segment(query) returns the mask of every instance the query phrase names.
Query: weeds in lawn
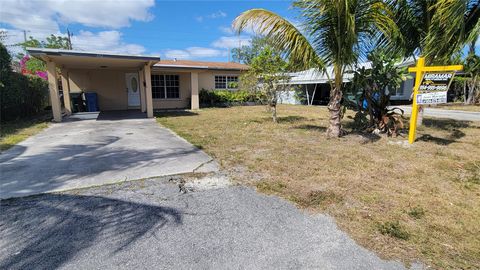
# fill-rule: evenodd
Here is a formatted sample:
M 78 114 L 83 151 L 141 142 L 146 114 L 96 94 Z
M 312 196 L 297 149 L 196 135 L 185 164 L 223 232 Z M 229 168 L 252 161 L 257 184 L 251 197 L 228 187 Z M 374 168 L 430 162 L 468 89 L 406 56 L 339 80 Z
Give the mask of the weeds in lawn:
M 279 193 L 283 191 L 283 190 L 288 187 L 284 184 L 280 182 L 275 182 L 261 181 L 256 184 L 256 188 L 260 191 L 266 193 Z
M 425 216 L 425 210 L 421 207 L 419 206 L 417 206 L 412 208 L 408 211 L 408 215 L 413 218 L 415 219 L 419 219 Z
M 394 221 L 388 221 L 377 225 L 380 232 L 381 233 L 385 235 L 389 235 L 389 236 L 404 240 L 408 240 L 410 237 L 410 235 L 406 229 L 402 226 L 398 220 Z
M 323 208 L 335 203 L 338 203 L 342 201 L 342 197 L 338 195 L 331 191 L 323 191 L 319 190 L 317 191 L 313 191 L 309 193 L 306 197 L 292 196 L 289 199 L 297 204 L 302 207 L 312 207 L 314 208 L 319 207 Z

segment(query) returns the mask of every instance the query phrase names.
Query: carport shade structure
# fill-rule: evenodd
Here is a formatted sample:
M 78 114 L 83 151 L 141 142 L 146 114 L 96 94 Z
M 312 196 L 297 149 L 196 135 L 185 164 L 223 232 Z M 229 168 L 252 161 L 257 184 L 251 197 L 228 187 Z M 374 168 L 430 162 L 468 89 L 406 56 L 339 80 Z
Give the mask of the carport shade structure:
M 68 50 L 39 48 L 26 48 L 29 54 L 46 62 L 48 77 L 49 90 L 54 122 L 62 122 L 62 111 L 57 77 L 57 71 L 60 70 L 65 108 L 66 114 L 71 114 L 72 111 L 70 99 L 70 93 L 73 86 L 79 88 L 83 91 L 86 86 L 70 85 L 77 83 L 69 77 L 74 76 L 79 77 L 83 76 L 89 78 L 83 78 L 91 88 L 101 87 L 111 89 L 111 102 L 118 102 L 117 97 L 126 89 L 118 86 L 124 86 L 119 81 L 125 82 L 125 79 L 116 75 L 130 72 L 138 74 L 140 82 L 140 109 L 147 114 L 147 118 L 153 118 L 152 84 L 150 79 L 144 79 L 151 77 L 151 69 L 154 64 L 160 61 L 160 56 L 131 55 Z M 111 77 L 104 77 L 98 75 L 105 71 L 109 69 Z M 80 72 L 74 73 L 79 70 L 87 71 L 83 73 Z M 97 75 L 95 80 L 90 77 Z

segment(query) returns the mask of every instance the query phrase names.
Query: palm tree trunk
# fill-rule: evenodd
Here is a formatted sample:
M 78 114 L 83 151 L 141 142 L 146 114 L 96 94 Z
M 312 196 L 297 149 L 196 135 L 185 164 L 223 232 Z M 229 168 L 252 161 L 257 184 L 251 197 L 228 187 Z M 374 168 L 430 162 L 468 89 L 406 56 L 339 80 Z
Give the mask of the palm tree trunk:
M 343 77 L 341 73 L 340 67 L 334 65 L 335 80 L 335 84 L 334 88 L 330 92 L 330 100 L 328 106 L 330 113 L 329 126 L 326 132 L 327 133 L 327 137 L 332 138 L 336 138 L 342 136 L 341 115 L 341 109 L 342 91 L 341 86 Z

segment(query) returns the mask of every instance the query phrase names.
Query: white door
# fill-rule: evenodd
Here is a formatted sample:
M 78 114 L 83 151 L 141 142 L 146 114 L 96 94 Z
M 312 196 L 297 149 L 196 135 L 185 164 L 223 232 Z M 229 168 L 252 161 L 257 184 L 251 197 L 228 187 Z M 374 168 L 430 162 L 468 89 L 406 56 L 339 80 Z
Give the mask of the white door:
M 131 107 L 135 107 L 140 106 L 140 87 L 137 73 L 126 73 L 126 82 L 128 94 L 128 106 Z

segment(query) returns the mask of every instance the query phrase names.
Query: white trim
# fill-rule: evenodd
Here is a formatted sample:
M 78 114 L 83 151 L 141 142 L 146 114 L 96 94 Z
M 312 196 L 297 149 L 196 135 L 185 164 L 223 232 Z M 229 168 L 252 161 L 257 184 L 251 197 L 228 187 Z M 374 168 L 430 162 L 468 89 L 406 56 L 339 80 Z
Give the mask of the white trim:
M 151 76 L 150 80 L 152 80 L 152 77 L 155 76 L 164 76 L 163 80 L 164 82 L 163 88 L 164 92 L 164 98 L 154 98 L 153 95 L 153 85 L 152 88 L 152 99 L 157 100 L 182 100 L 181 96 L 180 85 L 180 74 L 175 74 L 169 73 L 171 74 L 166 73 L 162 73 L 164 74 L 151 74 Z M 168 98 L 167 95 L 167 89 L 165 76 L 177 76 L 178 78 L 178 91 L 179 97 L 177 98 Z
M 214 90 L 238 90 L 239 88 L 240 87 L 234 88 L 228 88 L 228 81 L 227 77 L 237 77 L 237 83 L 239 83 L 240 79 L 240 75 L 238 74 L 214 74 Z M 226 88 L 216 88 L 216 84 L 215 77 L 217 77 L 218 76 L 225 76 L 226 78 Z

